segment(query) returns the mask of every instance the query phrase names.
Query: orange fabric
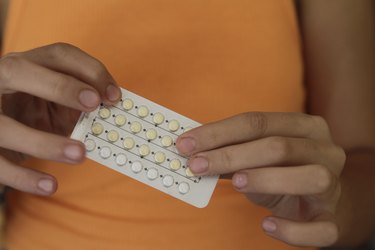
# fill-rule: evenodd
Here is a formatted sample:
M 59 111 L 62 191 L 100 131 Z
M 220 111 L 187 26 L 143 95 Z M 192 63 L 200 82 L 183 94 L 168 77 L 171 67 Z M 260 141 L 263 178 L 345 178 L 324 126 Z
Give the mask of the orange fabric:
M 67 0 L 61 1 L 39 0 L 13 0 L 11 4 L 4 45 L 4 52 L 20 51 L 47 44 L 62 41 L 74 44 L 101 60 L 124 87 L 202 123 L 217 120 L 242 112 L 255 110 L 268 111 L 303 111 L 304 99 L 299 35 L 292 1 L 286 0 L 251 1 L 245 0 L 190 0 L 186 1 L 164 0 L 133 1 L 129 0 Z M 268 249 L 292 249 L 286 245 L 264 235 L 260 227 L 261 219 L 270 213 L 253 205 L 242 196 L 234 191 L 229 181 L 220 181 L 208 207 L 203 209 L 194 208 L 89 160 L 77 167 L 38 160 L 30 161 L 29 166 L 55 175 L 59 181 L 59 190 L 52 198 L 43 198 L 12 191 L 8 197 L 9 211 L 6 237 L 9 250 L 22 249 L 112 249 Z

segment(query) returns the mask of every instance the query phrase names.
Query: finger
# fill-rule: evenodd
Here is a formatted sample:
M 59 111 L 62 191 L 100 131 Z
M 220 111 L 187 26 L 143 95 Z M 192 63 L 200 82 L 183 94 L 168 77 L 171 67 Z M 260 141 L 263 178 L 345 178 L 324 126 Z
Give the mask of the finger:
M 179 137 L 176 143 L 176 145 L 180 153 L 187 155 L 220 147 L 227 145 L 240 143 L 261 138 L 272 136 L 280 136 L 293 137 L 308 138 L 320 140 L 326 140 L 330 139 L 328 126 L 322 117 L 312 116 L 300 113 L 273 113 L 249 112 L 216 122 L 210 123 L 194 129 L 190 130 Z
M 57 43 L 54 44 L 34 49 L 23 53 L 28 59 L 38 64 L 56 71 L 64 73 L 73 76 L 78 79 L 91 85 L 99 92 L 102 99 L 107 104 L 113 104 L 120 99 L 121 93 L 115 81 L 104 65 L 100 61 L 89 55 L 80 49 L 72 45 L 64 43 Z
M 341 161 L 336 155 L 341 155 L 342 151 L 335 147 L 330 145 L 321 143 L 310 139 L 295 138 L 279 137 L 269 137 L 236 145 L 229 146 L 204 152 L 200 152 L 192 156 L 188 162 L 188 166 L 195 175 L 212 175 L 230 173 L 243 169 L 268 166 L 279 166 L 317 164 L 330 166 L 335 173 L 340 171 L 340 168 L 342 168 Z
M 275 167 L 251 169 L 243 170 L 234 174 L 232 178 L 232 183 L 236 190 L 243 193 L 257 193 L 275 195 L 308 195 L 328 193 L 329 192 L 337 187 L 337 179 L 328 169 L 320 165 L 304 165 L 306 166 L 284 167 Z
M 337 225 L 333 222 L 332 216 L 325 214 L 311 222 L 299 222 L 273 217 L 269 217 L 264 220 L 262 224 L 263 229 L 268 235 L 284 242 L 291 245 L 303 247 L 313 246 L 316 247 L 325 247 L 329 246 L 333 244 L 337 241 L 338 237 L 338 229 Z M 328 215 L 331 218 L 327 219 Z
M 0 147 L 6 148 L 17 152 L 21 152 L 39 158 L 68 163 L 77 163 L 83 160 L 85 149 L 81 142 L 73 140 L 60 136 L 33 129 L 0 114 Z
M 94 88 L 75 78 L 46 68 L 26 60 L 20 57 L 7 57 L 0 60 L 0 85 L 1 91 L 6 93 L 21 92 L 26 93 L 69 107 L 83 111 L 91 111 L 97 107 L 101 101 L 97 91 Z
M 31 169 L 23 168 L 12 163 L 0 156 L 0 183 L 21 191 L 41 195 L 50 195 L 54 193 L 57 189 L 57 183 L 56 179 L 52 176 L 36 171 Z

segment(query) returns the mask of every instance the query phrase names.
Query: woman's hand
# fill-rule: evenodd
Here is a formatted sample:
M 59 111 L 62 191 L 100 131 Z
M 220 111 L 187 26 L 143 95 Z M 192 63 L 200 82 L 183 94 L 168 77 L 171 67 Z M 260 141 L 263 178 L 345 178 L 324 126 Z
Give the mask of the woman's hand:
M 44 173 L 18 166 L 17 164 L 26 154 L 39 158 L 68 163 L 77 163 L 83 160 L 85 150 L 82 143 L 65 137 L 70 133 L 81 111 L 92 111 L 99 105 L 101 100 L 108 104 L 114 104 L 120 97 L 120 92 L 115 82 L 102 63 L 72 45 L 59 43 L 19 53 L 11 53 L 2 57 L 0 61 L 0 95 L 1 99 L 0 122 L 0 177 L 0 183 L 14 188 L 23 191 L 41 195 L 49 195 L 56 191 L 57 185 L 55 178 Z
M 180 152 L 190 157 L 188 163 L 189 167 L 195 175 L 233 174 L 232 181 L 234 188 L 239 192 L 243 193 L 252 201 L 259 205 L 269 208 L 274 213 L 272 217 L 265 218 L 262 226 L 267 234 L 292 245 L 305 246 L 327 246 L 332 244 L 338 239 L 338 229 L 335 220 L 335 210 L 341 194 L 339 177 L 344 165 L 346 156 L 343 149 L 333 143 L 327 124 L 323 118 L 297 113 L 270 113 L 250 112 L 205 125 L 189 131 L 179 137 L 177 141 L 177 147 Z

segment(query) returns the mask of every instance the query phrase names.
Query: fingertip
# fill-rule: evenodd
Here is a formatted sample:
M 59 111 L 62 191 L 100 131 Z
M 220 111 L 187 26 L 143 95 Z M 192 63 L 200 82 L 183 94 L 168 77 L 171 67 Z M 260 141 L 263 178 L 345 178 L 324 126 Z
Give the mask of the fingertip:
M 64 151 L 64 156 L 65 156 L 69 163 L 78 163 L 83 161 L 85 154 L 85 147 L 82 142 L 77 141 L 73 141 L 73 142 L 65 146 Z
M 271 217 L 267 217 L 263 220 L 262 225 L 262 227 L 264 231 L 268 234 L 274 234 L 277 230 L 277 224 L 275 219 Z
M 37 184 L 38 192 L 38 194 L 42 195 L 47 196 L 54 194 L 57 190 L 58 186 L 57 180 L 54 177 L 50 176 L 46 176 L 41 178 L 40 178 Z
M 118 102 L 121 97 L 121 92 L 120 88 L 113 84 L 111 84 L 106 87 L 106 97 L 109 101 L 114 103 Z
M 178 137 L 176 143 L 176 147 L 177 149 L 180 154 L 188 156 L 192 154 L 195 149 L 196 145 L 196 141 L 191 137 Z

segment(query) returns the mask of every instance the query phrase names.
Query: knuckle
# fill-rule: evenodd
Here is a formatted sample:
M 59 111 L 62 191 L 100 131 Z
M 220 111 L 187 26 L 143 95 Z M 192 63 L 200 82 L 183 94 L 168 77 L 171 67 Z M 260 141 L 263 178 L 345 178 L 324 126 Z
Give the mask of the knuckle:
M 325 167 L 321 165 L 317 165 L 314 169 L 315 180 L 316 189 L 318 193 L 325 193 L 329 191 L 333 185 L 335 176 Z
M 70 53 L 73 49 L 75 49 L 77 48 L 72 45 L 67 43 L 60 42 L 56 43 L 55 43 L 48 46 L 48 48 L 51 52 L 51 56 L 54 57 L 64 57 Z
M 224 169 L 228 169 L 227 170 L 232 168 L 233 158 L 233 156 L 231 150 L 225 149 L 227 150 L 223 150 L 220 155 L 221 164 Z
M 0 81 L 3 85 L 5 84 L 6 86 L 10 82 L 14 75 L 16 70 L 19 69 L 23 59 L 19 57 L 17 53 L 12 53 L 6 55 L 0 59 Z
M 255 134 L 257 137 L 261 137 L 266 133 L 268 126 L 268 122 L 267 118 L 265 114 L 261 112 L 249 112 L 241 114 L 243 120 L 248 124 L 250 128 L 249 130 L 251 134 Z
M 310 116 L 312 120 L 313 127 L 315 128 L 317 127 L 324 131 L 329 131 L 329 127 L 327 122 L 322 116 L 312 115 L 314 116 Z
M 271 137 L 267 140 L 269 140 L 268 147 L 271 153 L 270 155 L 272 155 L 275 159 L 276 161 L 280 161 L 282 162 L 287 160 L 293 152 L 292 146 L 290 142 L 285 138 L 281 137 Z
M 95 59 L 94 58 L 92 65 L 92 76 L 91 76 L 93 80 L 99 82 L 101 81 L 105 81 L 109 80 L 109 75 L 104 65 L 99 61 Z

